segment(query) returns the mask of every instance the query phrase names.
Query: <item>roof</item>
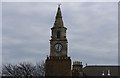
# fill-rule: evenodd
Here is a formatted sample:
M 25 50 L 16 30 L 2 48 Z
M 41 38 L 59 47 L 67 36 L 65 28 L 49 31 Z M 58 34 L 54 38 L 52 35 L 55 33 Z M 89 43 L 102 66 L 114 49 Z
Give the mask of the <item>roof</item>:
M 83 68 L 83 73 L 87 76 L 110 76 L 108 75 L 113 76 L 118 76 L 118 69 L 120 69 L 120 66 L 105 66 L 107 65 L 104 66 L 100 65 L 102 66 L 95 65 L 93 66 L 87 66 Z

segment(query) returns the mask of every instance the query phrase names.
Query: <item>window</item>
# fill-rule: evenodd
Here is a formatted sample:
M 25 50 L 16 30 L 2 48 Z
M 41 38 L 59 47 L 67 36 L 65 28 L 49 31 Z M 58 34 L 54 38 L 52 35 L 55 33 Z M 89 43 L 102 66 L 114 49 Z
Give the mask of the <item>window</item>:
M 60 39 L 60 31 L 57 31 L 57 38 Z

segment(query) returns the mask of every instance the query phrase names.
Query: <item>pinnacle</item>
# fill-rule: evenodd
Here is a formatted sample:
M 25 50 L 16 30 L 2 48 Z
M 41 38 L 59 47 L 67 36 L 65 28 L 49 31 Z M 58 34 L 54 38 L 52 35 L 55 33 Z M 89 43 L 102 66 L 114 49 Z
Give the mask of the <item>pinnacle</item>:
M 57 27 L 63 27 L 64 25 L 63 24 L 62 15 L 60 7 L 60 3 L 58 6 L 58 8 L 55 21 L 54 26 Z
M 62 18 L 60 6 L 59 4 L 57 13 L 56 18 Z

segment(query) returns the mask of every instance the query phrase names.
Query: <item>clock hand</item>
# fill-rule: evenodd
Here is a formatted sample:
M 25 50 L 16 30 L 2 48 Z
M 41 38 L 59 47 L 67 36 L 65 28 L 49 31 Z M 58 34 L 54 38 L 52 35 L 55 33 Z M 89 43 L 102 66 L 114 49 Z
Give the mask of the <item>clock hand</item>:
M 60 50 L 60 46 L 58 46 L 58 50 Z
M 59 50 L 59 44 L 57 47 L 57 50 Z

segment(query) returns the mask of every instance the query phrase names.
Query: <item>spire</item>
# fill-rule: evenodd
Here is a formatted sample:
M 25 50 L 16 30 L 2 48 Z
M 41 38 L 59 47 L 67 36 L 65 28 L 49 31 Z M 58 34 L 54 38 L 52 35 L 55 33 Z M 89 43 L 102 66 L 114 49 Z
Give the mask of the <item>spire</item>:
M 54 26 L 55 27 L 63 27 L 64 26 L 63 23 L 61 11 L 60 6 L 62 4 L 58 4 L 58 8 L 55 21 Z
M 57 13 L 56 18 L 62 18 L 60 7 L 61 4 L 58 4 L 58 9 Z

